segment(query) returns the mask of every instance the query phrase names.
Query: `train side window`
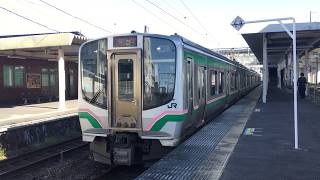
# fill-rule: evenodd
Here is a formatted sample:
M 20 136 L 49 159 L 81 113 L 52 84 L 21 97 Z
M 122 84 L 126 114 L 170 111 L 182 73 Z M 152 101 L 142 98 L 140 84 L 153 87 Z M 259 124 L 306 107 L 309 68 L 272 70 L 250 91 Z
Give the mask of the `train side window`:
M 217 71 L 210 70 L 210 95 L 212 96 L 216 95 L 217 79 Z
M 242 76 L 242 81 L 241 86 L 243 90 L 245 87 L 245 77 L 243 72 L 242 71 L 241 78 Z
M 201 95 L 202 85 L 203 87 L 202 83 L 203 81 L 202 80 L 203 76 L 202 78 L 203 74 L 202 75 L 201 70 L 199 66 L 198 67 L 198 99 L 202 98 L 201 97 Z
M 189 102 L 192 102 L 193 96 L 193 84 L 192 67 L 192 58 L 188 57 L 187 58 L 185 64 L 186 69 L 185 74 L 186 79 L 185 88 L 186 92 L 185 90 L 186 95 L 185 102 L 185 108 L 189 107 Z
M 207 78 L 206 73 L 206 67 L 202 67 L 204 68 L 201 68 L 202 76 L 202 98 L 205 98 L 206 94 L 206 85 L 205 87 Z
M 193 93 L 194 100 L 193 102 L 195 107 L 196 106 L 198 105 L 199 96 L 197 91 L 199 87 L 198 76 L 199 76 L 198 69 L 198 65 L 196 64 L 194 64 L 194 80 L 193 78 L 194 82 L 194 88 L 193 86 L 194 90 L 193 92 L 194 94 Z
M 237 84 L 236 86 L 237 82 L 237 76 L 235 72 L 234 74 L 234 90 L 236 90 Z
M 235 82 L 236 80 L 235 85 L 235 90 L 239 89 L 238 88 L 238 81 L 239 83 L 238 77 L 238 73 L 236 71 L 235 76 Z
M 223 93 L 224 91 L 224 72 L 219 72 L 220 76 L 219 74 L 219 93 Z

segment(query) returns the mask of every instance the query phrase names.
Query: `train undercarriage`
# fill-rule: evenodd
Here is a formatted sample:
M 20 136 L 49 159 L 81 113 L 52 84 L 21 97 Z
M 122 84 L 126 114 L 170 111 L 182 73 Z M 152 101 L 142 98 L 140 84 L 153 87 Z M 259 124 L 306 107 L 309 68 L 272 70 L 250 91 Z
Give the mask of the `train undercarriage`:
M 106 137 L 97 137 L 90 145 L 90 149 L 93 155 L 94 160 L 105 164 L 114 165 L 128 165 L 128 166 L 136 164 L 140 164 L 144 162 L 144 161 L 161 158 L 161 157 L 172 148 L 168 147 L 163 147 L 158 140 L 144 140 L 139 137 L 137 133 L 117 133 Z

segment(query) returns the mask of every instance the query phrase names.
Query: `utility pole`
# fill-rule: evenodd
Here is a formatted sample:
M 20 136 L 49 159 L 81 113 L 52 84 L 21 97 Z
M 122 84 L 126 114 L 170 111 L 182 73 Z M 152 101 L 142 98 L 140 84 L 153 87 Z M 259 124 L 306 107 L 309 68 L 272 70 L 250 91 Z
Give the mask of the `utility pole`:
M 149 33 L 149 28 L 146 24 L 144 27 L 144 33 Z

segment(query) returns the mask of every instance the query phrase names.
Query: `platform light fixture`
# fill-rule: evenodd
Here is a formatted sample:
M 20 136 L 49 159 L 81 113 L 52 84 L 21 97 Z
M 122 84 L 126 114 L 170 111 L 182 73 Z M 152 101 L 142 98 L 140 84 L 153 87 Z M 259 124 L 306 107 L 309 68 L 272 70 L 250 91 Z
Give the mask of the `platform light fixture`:
M 262 20 L 244 21 L 241 17 L 237 16 L 232 22 L 231 25 L 238 31 L 246 24 L 260 23 L 267 22 L 278 22 L 290 37 L 292 39 L 293 43 L 293 60 L 294 66 L 293 64 L 294 74 L 294 122 L 295 141 L 295 145 L 294 148 L 298 150 L 298 127 L 297 108 L 297 69 L 296 50 L 296 31 L 295 18 L 291 17 L 284 18 L 266 19 Z M 282 22 L 283 21 L 287 21 L 289 20 L 293 21 L 292 22 L 292 34 L 288 29 Z M 265 62 L 263 66 L 268 66 Z M 266 80 L 264 80 L 264 83 L 267 83 Z

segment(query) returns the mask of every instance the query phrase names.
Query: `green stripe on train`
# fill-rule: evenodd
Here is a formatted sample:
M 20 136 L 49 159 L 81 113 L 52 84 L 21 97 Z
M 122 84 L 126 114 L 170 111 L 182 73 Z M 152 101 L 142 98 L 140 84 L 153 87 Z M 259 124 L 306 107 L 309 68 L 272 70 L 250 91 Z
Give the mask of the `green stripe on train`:
M 153 131 L 160 131 L 164 126 L 167 122 L 177 122 L 184 121 L 186 117 L 186 114 L 181 114 L 183 115 L 167 115 L 158 120 L 152 127 L 150 130 Z
M 212 107 L 212 106 L 222 102 L 226 100 L 226 97 L 224 97 L 208 104 L 207 105 L 209 108 Z
M 185 120 L 187 115 L 187 113 L 180 115 L 167 115 L 158 120 L 152 127 L 150 130 L 151 131 L 159 131 L 165 126 L 167 122 L 180 122 Z M 209 107 L 213 107 L 212 106 L 222 102 L 227 98 L 225 97 L 206 105 Z M 193 115 L 197 114 L 199 109 L 195 110 L 193 110 Z
M 102 127 L 96 119 L 91 115 L 87 112 L 79 112 L 79 118 L 87 119 L 94 128 L 102 128 Z
M 184 50 L 184 59 L 187 59 L 189 57 L 193 59 L 193 60 L 199 64 L 204 65 L 209 65 L 214 66 L 220 68 L 226 68 L 230 67 L 230 65 L 224 62 L 222 62 L 216 58 L 211 57 L 200 54 L 189 50 Z

